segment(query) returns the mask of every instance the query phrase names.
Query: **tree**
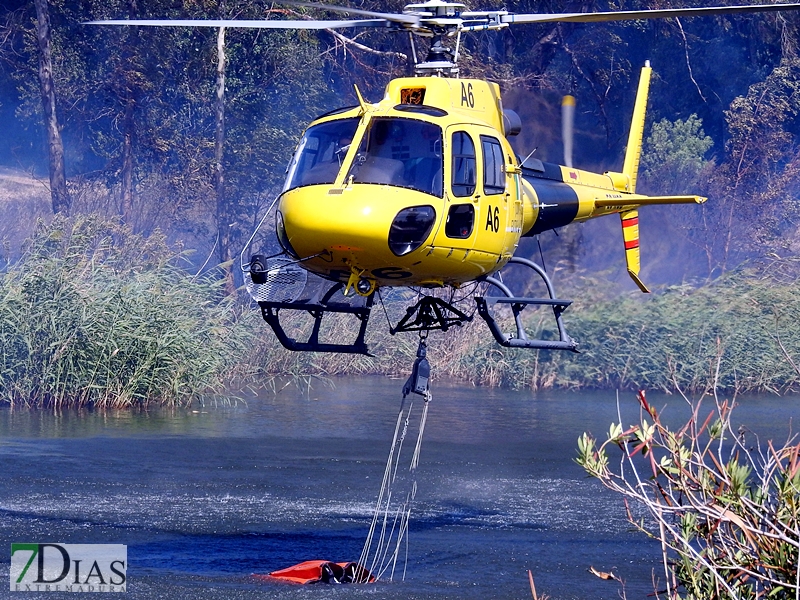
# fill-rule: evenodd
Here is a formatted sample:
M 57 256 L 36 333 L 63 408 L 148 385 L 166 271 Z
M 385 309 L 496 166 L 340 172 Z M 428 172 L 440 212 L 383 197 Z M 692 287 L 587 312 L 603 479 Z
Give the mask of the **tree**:
M 225 27 L 218 29 L 217 40 L 217 65 L 214 108 L 215 106 L 215 140 L 213 184 L 216 198 L 216 208 L 218 251 L 221 264 L 229 265 L 232 259 L 230 243 L 232 223 L 225 194 L 224 164 L 225 120 Z M 232 275 L 230 265 L 225 268 L 227 287 L 230 294 L 234 291 Z
M 196 3 L 149 0 L 146 11 L 138 0 L 89 0 L 79 3 L 51 0 L 49 6 L 55 98 L 66 160 L 70 167 L 76 209 L 117 211 L 139 233 L 159 227 L 170 228 L 209 248 L 221 234 L 214 257 L 225 264 L 235 253 L 242 236 L 278 192 L 288 158 L 304 125 L 322 111 L 355 102 L 352 84 L 356 82 L 367 99 L 378 99 L 389 77 L 408 73 L 408 38 L 380 27 L 356 31 L 267 31 L 175 28 L 115 28 L 81 26 L 85 20 L 126 17 L 199 18 L 307 18 L 329 16 L 312 7 L 277 8 L 263 0 Z M 754 17 L 696 19 L 679 26 L 671 22 L 612 24 L 533 24 L 491 32 L 465 33 L 461 40 L 462 75 L 492 78 L 507 89 L 515 85 L 535 90 L 543 105 L 556 105 L 563 92 L 580 94 L 576 164 L 582 167 L 617 170 L 628 122 L 636 68 L 654 47 L 664 93 L 653 93 L 652 114 L 685 121 L 695 112 L 717 142 L 717 156 L 722 155 L 720 119 L 709 116 L 756 82 L 766 78 L 782 51 L 788 57 L 795 37 L 788 18 Z M 19 89 L 18 122 L 31 129 L 41 127 L 43 102 L 36 75 L 38 51 L 31 2 L 12 0 L 0 8 L 3 16 L 16 11 L 18 27 L 9 38 L 0 30 L 0 53 Z M 552 128 L 542 110 L 529 110 L 521 156 L 539 146 L 537 157 L 560 161 L 560 143 L 543 136 Z M 754 240 L 781 240 L 784 213 L 764 211 L 770 220 Z M 789 163 L 768 181 L 776 193 L 793 193 Z M 517 12 L 554 11 L 543 0 L 517 0 L 508 9 Z M 725 213 L 705 207 L 705 217 L 710 231 L 725 231 Z M 369 0 L 361 3 L 366 10 L 402 11 L 403 0 L 380 3 Z M 554 10 L 573 12 L 602 8 L 583 0 L 572 0 Z M 725 239 L 716 236 L 715 261 L 720 264 Z M 417 55 L 424 56 L 428 41 L 417 39 Z M 630 9 L 646 7 L 640 0 L 630 0 Z M 736 60 L 719 60 L 724 52 L 735 54 Z M 697 89 L 710 103 L 698 103 Z M 732 262 L 743 254 L 730 251 Z M 739 228 L 730 240 L 741 239 Z
M 136 103 L 135 91 L 138 86 L 135 85 L 135 79 L 129 75 L 135 72 L 136 51 L 139 46 L 139 27 L 130 27 L 126 33 L 127 40 L 123 52 L 124 73 L 128 76 L 122 79 L 124 111 L 122 130 L 123 138 L 121 162 L 121 192 L 120 215 L 123 222 L 131 220 L 134 204 L 134 137 L 136 133 L 134 114 Z M 137 7 L 136 0 L 129 0 L 129 15 L 132 19 L 137 17 Z
M 53 213 L 70 213 L 71 201 L 67 187 L 64 157 L 64 151 L 56 108 L 56 96 L 53 78 L 53 68 L 51 52 L 51 37 L 49 12 L 47 0 L 34 0 L 37 16 L 36 32 L 39 46 L 39 80 L 42 105 L 48 142 L 48 159 L 50 179 L 50 189 L 52 200 Z
M 705 159 L 706 155 L 713 145 L 713 140 L 704 133 L 701 120 L 693 113 L 686 119 L 678 119 L 673 122 L 665 118 L 651 125 L 650 135 L 646 138 L 641 164 L 643 184 L 642 188 L 650 190 L 653 194 L 684 194 L 697 192 L 701 173 L 711 166 L 711 161 Z
M 746 95 L 735 98 L 726 114 L 729 136 L 726 146 L 726 159 L 721 162 L 710 183 L 709 194 L 717 204 L 708 218 L 715 235 L 716 255 L 720 271 L 726 270 L 729 264 L 737 264 L 742 258 L 758 253 L 779 251 L 789 243 L 797 223 L 797 180 L 800 175 L 800 149 L 796 143 L 800 132 L 800 59 L 788 56 L 764 80 L 750 86 Z

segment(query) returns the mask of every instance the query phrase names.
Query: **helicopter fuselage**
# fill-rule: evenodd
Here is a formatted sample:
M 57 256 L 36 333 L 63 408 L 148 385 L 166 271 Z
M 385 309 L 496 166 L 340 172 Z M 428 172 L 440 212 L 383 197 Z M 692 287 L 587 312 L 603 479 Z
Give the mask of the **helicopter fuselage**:
M 595 216 L 628 210 L 642 197 L 631 192 L 630 176 L 619 173 L 598 174 L 530 159 L 521 164 L 506 137 L 515 133 L 510 115 L 503 111 L 498 85 L 481 80 L 431 77 L 395 79 L 389 83 L 384 99 L 375 105 L 366 103 L 317 118 L 307 129 L 290 164 L 277 215 L 278 237 L 285 249 L 307 269 L 334 281 L 363 281 L 358 293 L 370 293 L 378 286 L 457 286 L 500 270 L 514 254 L 521 238 Z

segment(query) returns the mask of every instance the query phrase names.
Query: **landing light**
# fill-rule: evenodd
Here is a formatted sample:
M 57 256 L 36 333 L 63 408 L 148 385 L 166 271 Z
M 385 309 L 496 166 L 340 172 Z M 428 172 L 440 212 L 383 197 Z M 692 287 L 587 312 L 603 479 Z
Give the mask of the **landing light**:
M 265 256 L 258 254 L 251 256 L 250 267 L 250 275 L 254 284 L 261 285 L 265 284 L 267 280 L 267 261 Z
M 433 206 L 416 206 L 401 210 L 394 219 L 389 232 L 388 243 L 390 249 L 396 256 L 402 256 L 411 253 L 420 247 L 427 238 L 435 222 L 436 214 Z
M 356 289 L 357 293 L 362 296 L 366 296 L 370 294 L 373 290 L 375 285 L 374 281 L 364 278 L 363 278 L 358 281 L 356 285 Z

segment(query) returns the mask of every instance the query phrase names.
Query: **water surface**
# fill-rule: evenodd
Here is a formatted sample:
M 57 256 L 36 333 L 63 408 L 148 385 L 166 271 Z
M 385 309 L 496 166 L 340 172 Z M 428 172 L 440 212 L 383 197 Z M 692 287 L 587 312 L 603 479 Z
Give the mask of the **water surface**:
M 166 598 L 530 598 L 526 570 L 533 570 L 539 592 L 557 599 L 618 599 L 620 584 L 598 580 L 588 572 L 589 566 L 614 572 L 625 580 L 627 598 L 646 598 L 660 573 L 658 544 L 629 529 L 620 499 L 586 476 L 574 462 L 577 436 L 586 429 L 601 437 L 618 415 L 615 393 L 533 393 L 478 388 L 435 382 L 418 474 L 418 491 L 411 519 L 406 577 L 367 586 L 297 586 L 259 581 L 251 577 L 310 559 L 357 560 L 371 517 L 400 403 L 401 381 L 363 378 L 336 380 L 334 389 L 320 384 L 307 394 L 292 389 L 246 398 L 246 402 L 133 412 L 0 410 L 0 596 L 20 597 L 7 591 L 10 542 L 122 543 L 128 546 L 128 596 L 145 599 Z M 733 418 L 766 438 L 784 441 L 798 398 L 742 398 Z M 666 414 L 677 421 L 687 413 L 682 400 L 650 396 L 657 406 L 670 404 Z M 638 415 L 632 393 L 620 396 L 625 425 Z

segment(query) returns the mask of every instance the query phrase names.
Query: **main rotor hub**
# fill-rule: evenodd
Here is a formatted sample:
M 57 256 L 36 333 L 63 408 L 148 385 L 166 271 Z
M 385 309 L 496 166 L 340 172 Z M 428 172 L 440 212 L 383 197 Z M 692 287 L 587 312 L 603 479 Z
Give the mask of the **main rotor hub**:
M 430 0 L 424 3 L 407 5 L 403 10 L 403 14 L 410 14 L 425 18 L 436 17 L 458 17 L 462 9 L 464 9 L 466 5 L 459 3 L 445 2 L 441 0 Z
M 415 71 L 418 76 L 457 76 L 456 57 L 450 49 L 445 47 L 443 40 L 445 36 L 451 36 L 459 31 L 463 24 L 461 12 L 466 6 L 460 3 L 446 2 L 442 0 L 430 0 L 424 3 L 407 5 L 403 10 L 404 14 L 412 15 L 419 18 L 419 28 L 414 33 L 432 36 L 433 40 L 425 61 L 415 66 Z
M 457 40 L 455 53 L 444 46 L 445 37 L 459 36 L 464 31 L 495 29 L 502 29 L 508 25 L 502 21 L 502 15 L 509 14 L 505 11 L 477 12 L 466 12 L 464 3 L 446 2 L 442 0 L 429 0 L 428 2 L 407 5 L 403 11 L 404 15 L 413 16 L 416 20 L 413 25 L 403 25 L 414 34 L 433 38 L 426 60 L 414 67 L 418 76 L 458 76 L 457 64 L 459 40 Z

